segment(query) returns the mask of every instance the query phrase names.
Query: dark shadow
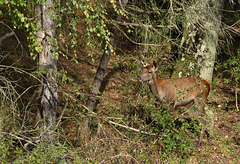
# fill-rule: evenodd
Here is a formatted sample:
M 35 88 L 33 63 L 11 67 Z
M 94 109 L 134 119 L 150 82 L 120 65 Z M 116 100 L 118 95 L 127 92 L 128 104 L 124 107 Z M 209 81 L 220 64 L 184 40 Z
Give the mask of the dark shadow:
M 99 90 L 100 94 L 101 96 L 101 94 L 106 88 L 106 87 L 108 84 L 112 76 L 114 76 L 115 73 L 120 72 L 118 71 L 124 72 L 126 65 L 123 69 L 122 67 L 124 67 L 120 64 L 119 63 L 119 67 L 115 67 L 112 69 L 108 69 L 108 73 L 106 75 L 103 79 L 102 84 L 101 82 L 101 86 Z M 95 108 L 99 103 L 99 100 L 97 99 L 95 104 L 94 105 Z
M 108 84 L 112 76 L 116 73 L 122 70 L 118 67 L 114 67 L 116 68 L 111 69 L 106 75 L 103 80 L 101 86 L 99 90 L 101 94 L 105 89 L 106 89 L 106 87 Z

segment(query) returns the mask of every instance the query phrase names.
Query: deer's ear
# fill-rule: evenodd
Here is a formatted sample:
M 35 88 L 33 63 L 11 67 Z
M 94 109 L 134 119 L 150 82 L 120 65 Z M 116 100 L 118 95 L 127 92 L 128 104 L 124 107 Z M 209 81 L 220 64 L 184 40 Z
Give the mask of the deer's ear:
M 141 62 L 143 66 L 143 67 L 147 67 L 149 64 L 143 60 L 141 60 Z
M 153 65 L 155 69 L 156 72 L 158 68 L 157 69 L 157 65 L 156 61 L 153 61 Z

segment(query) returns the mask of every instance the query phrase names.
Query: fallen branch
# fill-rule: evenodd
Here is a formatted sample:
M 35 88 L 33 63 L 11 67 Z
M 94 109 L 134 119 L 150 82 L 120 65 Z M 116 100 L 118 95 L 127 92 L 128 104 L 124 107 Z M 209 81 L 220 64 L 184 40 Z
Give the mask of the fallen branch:
M 109 123 L 122 127 L 136 132 L 140 132 L 144 134 L 151 135 L 158 135 L 155 133 L 151 133 L 139 130 L 140 129 L 136 129 L 132 127 L 124 125 L 114 122 L 110 120 L 108 120 Z

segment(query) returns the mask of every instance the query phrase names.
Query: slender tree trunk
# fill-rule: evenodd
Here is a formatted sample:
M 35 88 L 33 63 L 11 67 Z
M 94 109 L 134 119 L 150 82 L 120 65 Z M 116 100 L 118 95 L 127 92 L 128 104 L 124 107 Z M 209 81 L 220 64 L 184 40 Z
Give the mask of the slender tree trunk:
M 91 93 L 94 95 L 91 97 L 90 97 L 87 104 L 90 109 L 94 109 L 93 108 L 97 100 L 95 96 L 98 95 L 99 90 L 100 88 L 105 74 L 109 60 L 112 54 L 111 49 L 109 46 L 107 49 L 107 51 L 104 51 L 102 58 L 100 62 L 100 64 L 98 68 L 92 85 L 92 89 Z M 116 46 L 115 45 L 115 41 L 118 31 L 117 27 L 114 26 L 113 29 L 113 35 L 110 39 L 110 46 L 112 47 Z M 128 1 L 129 0 L 122 0 L 122 4 L 124 8 L 127 5 Z M 120 14 L 119 13 L 118 20 L 120 23 L 121 21 L 123 16 Z
M 41 116 L 44 122 L 43 131 L 43 136 L 42 141 L 47 142 L 54 142 L 54 136 L 53 131 L 55 128 L 56 123 L 57 103 L 57 82 L 56 84 L 57 62 L 55 52 L 55 40 L 56 36 L 55 31 L 55 25 L 53 20 L 54 4 L 54 0 L 48 0 L 44 1 L 40 1 L 37 7 L 37 19 L 38 17 L 37 23 L 39 30 L 37 33 L 38 41 L 40 44 L 41 50 L 39 53 L 39 69 L 42 74 L 42 85 L 39 91 L 40 98 L 39 99 L 39 105 Z
M 218 42 L 218 36 L 220 32 L 221 26 L 221 21 L 222 17 L 221 14 L 221 10 L 223 6 L 223 0 L 196 0 L 188 10 L 188 12 L 186 12 L 186 16 L 187 20 L 186 21 L 185 30 L 183 38 L 187 44 L 188 50 L 194 51 L 198 66 L 200 67 L 200 77 L 211 82 L 212 80 L 213 72 L 215 57 L 217 52 Z
M 98 68 L 93 82 L 92 85 L 92 90 L 91 92 L 93 96 L 88 98 L 87 104 L 88 108 L 92 110 L 97 101 L 97 100 L 96 96 L 98 95 L 100 87 L 101 87 L 102 82 L 105 75 L 108 63 L 110 58 L 112 54 L 111 48 L 109 47 L 107 47 L 107 51 L 104 51 Z M 110 39 L 110 46 L 113 48 L 115 45 L 115 41 L 118 31 L 117 27 L 114 26 L 113 29 L 113 34 L 111 38 Z M 88 118 L 86 118 L 84 127 L 83 131 L 87 131 L 88 125 Z M 129 0 L 122 0 L 122 6 L 124 7 L 127 5 L 128 1 Z M 118 20 L 120 22 L 121 22 L 123 16 L 120 14 L 119 13 Z

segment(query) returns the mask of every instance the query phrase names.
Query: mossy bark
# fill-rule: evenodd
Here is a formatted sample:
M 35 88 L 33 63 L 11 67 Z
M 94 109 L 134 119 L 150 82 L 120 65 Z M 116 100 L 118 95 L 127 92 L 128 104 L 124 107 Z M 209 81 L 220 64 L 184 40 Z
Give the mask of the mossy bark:
M 186 20 L 184 26 L 184 30 L 182 40 L 182 44 L 186 48 L 183 53 L 188 55 L 190 54 L 194 54 L 193 62 L 197 62 L 197 69 L 199 69 L 199 76 L 204 79 L 210 82 L 212 81 L 213 71 L 215 59 L 217 53 L 218 41 L 218 36 L 220 32 L 221 28 L 221 18 L 222 20 L 221 10 L 223 6 L 223 0 L 197 0 L 187 9 L 186 16 Z

